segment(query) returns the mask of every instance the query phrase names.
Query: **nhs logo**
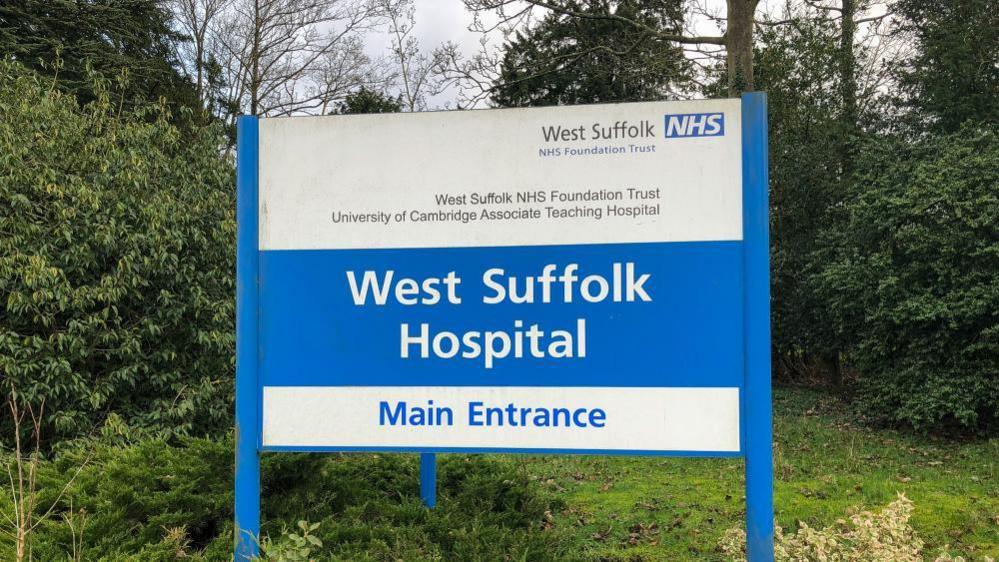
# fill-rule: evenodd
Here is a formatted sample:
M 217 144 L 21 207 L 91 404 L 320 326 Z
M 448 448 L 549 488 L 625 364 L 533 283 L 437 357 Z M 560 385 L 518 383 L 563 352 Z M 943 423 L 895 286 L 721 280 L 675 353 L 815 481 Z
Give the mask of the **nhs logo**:
M 724 136 L 724 113 L 698 113 L 696 114 L 683 114 L 665 115 L 665 138 L 692 137 L 717 136 Z

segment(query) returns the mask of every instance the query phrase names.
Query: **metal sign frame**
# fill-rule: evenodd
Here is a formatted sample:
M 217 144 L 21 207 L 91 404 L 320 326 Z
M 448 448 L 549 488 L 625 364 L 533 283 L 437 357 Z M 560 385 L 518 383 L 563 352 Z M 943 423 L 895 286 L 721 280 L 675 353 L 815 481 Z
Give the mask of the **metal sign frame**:
M 751 562 L 773 561 L 773 498 L 769 262 L 768 150 L 766 94 L 752 91 L 741 96 L 742 142 L 743 244 L 744 395 L 741 399 L 741 446 L 738 452 L 565 451 L 557 450 L 552 453 L 653 454 L 664 456 L 745 456 L 747 555 Z M 292 450 L 325 450 L 314 448 L 264 447 L 262 439 L 262 389 L 258 375 L 259 345 L 259 266 L 260 262 L 258 208 L 259 122 L 256 116 L 241 116 L 237 122 L 237 197 L 236 372 L 235 559 L 239 562 L 252 560 L 259 555 L 260 509 L 260 455 L 264 452 Z M 446 448 L 390 448 L 396 450 L 421 453 L 421 496 L 429 508 L 435 504 L 436 466 L 435 453 L 450 450 Z M 536 450 L 504 450 L 508 452 L 545 452 Z M 373 447 L 359 450 L 380 450 Z M 471 452 L 490 452 L 484 449 Z

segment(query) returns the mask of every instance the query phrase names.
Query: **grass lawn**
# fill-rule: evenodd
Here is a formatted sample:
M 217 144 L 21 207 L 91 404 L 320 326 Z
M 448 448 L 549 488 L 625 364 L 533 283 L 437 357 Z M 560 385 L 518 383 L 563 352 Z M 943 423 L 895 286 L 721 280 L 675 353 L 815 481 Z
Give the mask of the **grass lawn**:
M 796 389 L 778 389 L 775 393 L 775 504 L 778 522 L 786 531 L 795 529 L 799 520 L 819 529 L 846 515 L 851 508 L 877 510 L 903 492 L 916 504 L 912 524 L 926 544 L 926 554 L 935 554 L 943 545 L 950 545 L 950 552 L 974 560 L 987 556 L 999 557 L 999 440 L 959 442 L 858 426 L 840 413 L 844 406 L 818 392 Z M 509 456 L 504 459 L 525 469 L 532 479 L 562 500 L 566 508 L 552 515 L 551 526 L 574 529 L 571 535 L 586 558 L 609 560 L 722 560 L 716 546 L 725 529 L 743 524 L 743 461 L 731 459 L 666 459 L 650 457 Z

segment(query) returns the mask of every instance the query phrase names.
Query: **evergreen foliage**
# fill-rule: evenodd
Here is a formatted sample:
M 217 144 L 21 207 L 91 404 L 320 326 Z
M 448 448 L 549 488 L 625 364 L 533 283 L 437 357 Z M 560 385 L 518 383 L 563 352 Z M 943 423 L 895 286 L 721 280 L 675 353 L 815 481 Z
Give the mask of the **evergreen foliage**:
M 871 418 L 929 430 L 990 428 L 999 404 L 999 349 L 994 345 L 996 325 L 997 220 L 997 146 L 992 111 L 999 97 L 982 94 L 996 87 L 994 64 L 984 62 L 994 48 L 995 27 L 981 24 L 990 18 L 974 0 L 928 3 L 911 0 L 898 5 L 918 40 L 911 68 L 900 76 L 910 104 L 902 114 L 881 113 L 883 99 L 861 97 L 860 122 L 855 126 L 843 119 L 842 78 L 837 72 L 843 52 L 837 50 L 838 22 L 824 18 L 798 19 L 793 25 L 764 28 L 756 58 L 758 83 L 768 91 L 770 113 L 774 347 L 779 374 L 820 370 L 839 384 L 843 368 L 853 374 L 861 405 Z M 982 17 L 963 31 L 956 22 L 971 18 L 975 9 Z M 868 55 L 860 46 L 854 54 L 862 61 Z
M 89 74 L 93 71 L 108 76 L 128 75 L 122 95 L 125 104 L 142 105 L 164 99 L 176 116 L 200 118 L 201 113 L 183 114 L 176 111 L 182 107 L 200 110 L 200 103 L 192 83 L 178 71 L 179 63 L 175 55 L 174 42 L 182 40 L 171 28 L 171 14 L 162 0 L 13 0 L 0 3 L 0 54 L 11 57 L 44 76 L 58 76 L 57 86 L 76 95 L 83 104 L 98 98 Z
M 347 95 L 343 101 L 338 103 L 333 113 L 340 114 L 394 113 L 401 111 L 402 107 L 401 97 L 393 98 L 377 91 L 363 87 L 357 91 Z
M 829 211 L 845 197 L 845 188 L 838 148 L 845 134 L 840 125 L 837 64 L 839 54 L 835 40 L 836 24 L 828 18 L 798 21 L 793 27 L 772 26 L 760 30 L 761 45 L 755 55 L 757 84 L 768 93 L 770 160 L 770 177 L 773 345 L 780 375 L 817 362 L 833 363 L 839 351 L 839 343 L 829 329 L 828 309 L 807 280 L 814 267 L 813 254 L 817 249 L 818 233 L 833 218 Z
M 859 376 L 859 396 L 867 412 L 874 417 L 926 429 L 958 425 L 969 429 L 995 424 L 999 410 L 999 178 L 999 137 L 994 129 L 968 126 L 953 134 L 929 137 L 915 144 L 881 138 L 867 145 L 859 161 L 858 180 L 842 209 L 843 225 L 827 228 L 815 259 L 822 266 L 814 282 L 830 313 L 837 336 L 848 345 Z
M 11 62 L 0 63 L 0 371 L 27 404 L 44 405 L 43 439 L 55 440 L 87 433 L 112 411 L 132 425 L 170 435 L 226 432 L 230 426 L 233 365 L 234 176 L 231 163 L 220 152 L 221 137 L 217 128 L 204 128 L 185 135 L 168 123 L 169 113 L 161 106 L 146 107 L 134 112 L 120 112 L 104 81 L 93 81 L 94 102 L 82 107 L 48 80 Z M 9 423 L 6 407 L 0 423 Z
M 559 532 L 541 532 L 546 512 L 561 510 L 562 504 L 545 495 L 511 464 L 487 457 L 446 456 L 440 461 L 439 507 L 429 511 L 419 500 L 418 462 L 414 455 L 278 454 L 263 457 L 263 545 L 273 553 L 287 552 L 296 521 L 310 521 L 310 532 L 324 547 L 322 560 L 347 561 L 405 560 L 573 560 L 572 554 L 559 543 Z M 158 439 L 115 445 L 107 440 L 75 442 L 58 460 L 41 464 L 42 506 L 57 505 L 54 511 L 34 533 L 32 547 L 36 561 L 69 559 L 73 536 L 65 516 L 77 518 L 75 529 L 82 531 L 82 559 L 146 562 L 184 560 L 231 561 L 233 538 L 232 439 L 210 440 L 186 438 L 173 445 Z M 0 559 L 12 559 L 9 542 L 0 540 Z M 7 515 L 12 506 L 0 497 L 0 514 Z
M 492 97 L 493 103 L 505 107 L 561 105 L 592 103 L 657 100 L 666 98 L 680 86 L 689 85 L 691 64 L 686 60 L 680 47 L 607 16 L 616 15 L 637 20 L 650 27 L 666 32 L 679 32 L 683 21 L 682 1 L 659 0 L 651 1 L 621 0 L 570 2 L 568 8 L 596 16 L 592 18 L 565 17 L 552 11 L 536 26 L 515 36 L 507 45 Z
M 912 112 L 907 117 L 921 129 L 946 133 L 955 131 L 965 122 L 998 124 L 999 120 L 999 13 L 993 0 L 900 0 L 896 8 L 902 17 L 901 31 L 914 36 L 917 48 L 914 54 L 900 70 L 899 75 L 903 93 L 903 106 Z

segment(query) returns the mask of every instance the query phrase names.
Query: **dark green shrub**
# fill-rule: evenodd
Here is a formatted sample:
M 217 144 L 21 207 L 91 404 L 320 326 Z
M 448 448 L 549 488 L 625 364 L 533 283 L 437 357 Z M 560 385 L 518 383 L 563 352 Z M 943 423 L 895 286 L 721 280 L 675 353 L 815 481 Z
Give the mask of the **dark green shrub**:
M 290 538 L 283 531 L 297 532 L 299 520 L 319 525 L 311 532 L 323 545 L 315 550 L 317 560 L 483 560 L 575 560 L 564 530 L 545 528 L 546 512 L 562 509 L 511 460 L 477 456 L 443 455 L 440 460 L 438 507 L 429 511 L 419 500 L 417 455 L 319 454 L 279 454 L 263 456 L 262 533 L 271 539 L 263 542 L 278 549 Z M 230 438 L 218 442 L 186 437 L 173 444 L 161 439 L 110 444 L 105 435 L 98 444 L 91 440 L 65 444 L 57 460 L 40 462 L 38 516 L 44 520 L 32 535 L 31 545 L 35 560 L 64 560 L 69 557 L 75 534 L 64 518 L 76 516 L 76 534 L 83 560 L 169 561 L 177 559 L 231 561 L 233 444 Z M 0 560 L 12 559 L 12 545 L 0 535 Z M 11 514 L 11 503 L 0 493 L 0 519 Z M 40 517 L 54 505 L 48 517 Z
M 567 545 L 560 544 L 560 532 L 544 529 L 545 512 L 562 508 L 560 503 L 544 495 L 516 465 L 480 456 L 446 455 L 439 457 L 438 506 L 429 511 L 420 503 L 418 463 L 415 455 L 283 455 L 265 456 L 264 474 L 264 534 L 277 538 L 286 529 L 293 531 L 298 519 L 321 524 L 313 533 L 323 544 L 321 559 L 350 561 L 441 560 L 573 560 Z
M 999 413 L 999 139 L 995 130 L 967 127 L 952 135 L 928 138 L 911 145 L 884 139 L 865 147 L 858 182 L 843 210 L 846 227 L 825 233 L 821 262 L 826 264 L 814 280 L 818 291 L 825 297 L 841 339 L 850 343 L 852 360 L 859 374 L 859 397 L 866 410 L 875 417 L 927 429 L 957 424 L 966 428 L 982 427 L 995 422 Z
M 147 107 L 136 112 L 120 112 L 105 84 L 95 78 L 96 101 L 82 107 L 47 81 L 11 62 L 0 62 L 0 372 L 28 404 L 45 404 L 43 438 L 51 440 L 88 434 L 109 412 L 115 412 L 131 426 L 168 434 L 223 433 L 230 427 L 233 351 L 234 187 L 232 164 L 220 153 L 221 134 L 210 128 L 183 134 L 168 122 L 168 113 L 161 107 Z
M 827 328 L 826 310 L 808 282 L 819 231 L 831 223 L 830 209 L 843 199 L 842 147 L 849 131 L 845 130 L 839 115 L 838 43 L 836 26 L 832 21 L 804 19 L 792 26 L 773 26 L 760 28 L 760 44 L 753 55 L 757 87 L 767 92 L 770 123 L 770 201 L 772 324 L 774 360 L 778 377 L 791 375 L 805 366 L 837 356 L 839 344 Z
M 182 438 L 179 444 L 171 445 L 159 438 L 125 446 L 92 441 L 66 443 L 57 460 L 40 462 L 35 527 L 29 542 L 35 560 L 67 560 L 76 542 L 81 560 L 176 561 L 179 552 L 212 559 L 225 560 L 231 556 L 232 518 L 232 441 L 217 443 L 200 439 Z M 0 559 L 13 560 L 11 541 L 0 540 Z M 0 516 L 9 516 L 11 507 L 0 501 Z M 66 522 L 72 517 L 73 527 Z

